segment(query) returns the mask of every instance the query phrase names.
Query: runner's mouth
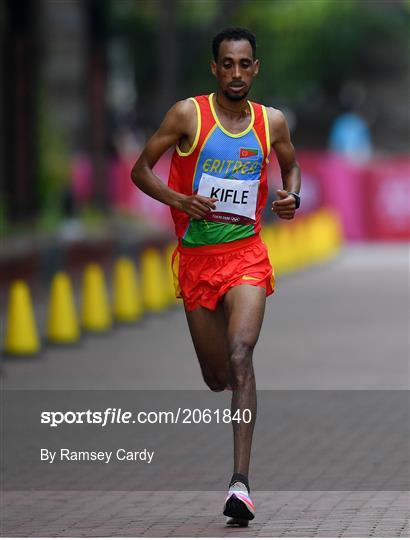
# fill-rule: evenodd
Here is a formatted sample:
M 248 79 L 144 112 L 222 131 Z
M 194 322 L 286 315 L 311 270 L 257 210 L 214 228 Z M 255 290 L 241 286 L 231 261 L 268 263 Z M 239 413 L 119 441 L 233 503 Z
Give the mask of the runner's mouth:
M 239 85 L 235 85 L 231 84 L 230 86 L 229 84 L 229 88 L 235 91 L 241 90 L 246 88 L 246 85 L 244 84 Z

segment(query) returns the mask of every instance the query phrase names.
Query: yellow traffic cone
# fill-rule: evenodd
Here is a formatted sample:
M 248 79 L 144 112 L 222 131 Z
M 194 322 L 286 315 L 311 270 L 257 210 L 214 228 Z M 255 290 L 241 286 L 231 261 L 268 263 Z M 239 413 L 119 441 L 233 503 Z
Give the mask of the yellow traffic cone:
M 328 235 L 328 231 L 326 221 L 323 214 L 321 210 L 319 210 L 309 217 L 309 225 L 311 232 L 313 244 L 313 256 L 315 261 L 319 263 L 327 259 L 328 255 L 329 248 L 328 243 L 329 240 Z
M 339 251 L 342 247 L 344 243 L 344 233 L 342 220 L 341 216 L 337 213 L 336 212 L 333 214 L 334 222 L 334 233 L 335 237 L 336 249 Z
M 343 233 L 341 221 L 340 217 L 334 210 L 327 209 L 323 212 L 327 226 L 329 241 L 330 254 L 336 254 L 339 250 L 343 242 Z
M 159 312 L 165 310 L 169 303 L 169 296 L 168 294 L 169 288 L 166 283 L 166 276 L 163 266 L 164 264 L 163 259 L 159 251 L 153 248 L 147 248 L 143 253 L 141 257 L 141 272 L 142 284 L 143 302 L 146 309 L 151 312 Z
M 276 235 L 276 247 L 272 262 L 278 276 L 294 270 L 296 262 L 296 256 L 294 242 L 294 237 L 291 228 L 288 224 L 280 224 L 276 229 L 275 233 Z
M 81 320 L 83 328 L 88 331 L 97 332 L 104 332 L 110 329 L 112 323 L 107 293 L 105 284 L 104 275 L 100 267 L 96 264 L 91 263 L 87 266 L 84 272 L 82 293 Z
M 49 342 L 63 344 L 69 344 L 76 343 L 80 337 L 80 332 L 71 283 L 68 275 L 63 272 L 58 272 L 54 277 L 52 281 L 48 307 L 48 314 L 46 330 L 46 336 Z
M 10 291 L 5 338 L 4 351 L 7 355 L 18 356 L 32 356 L 38 354 L 40 350 L 40 346 L 29 287 L 22 281 L 15 281 L 12 285 Z
M 310 251 L 312 264 L 316 264 L 318 257 L 318 250 L 316 240 L 317 242 L 317 237 L 314 219 L 314 214 L 309 214 L 311 215 L 306 216 L 305 221 L 306 219 L 306 225 L 309 231 L 310 245 Z
M 298 218 L 291 226 L 294 239 L 295 268 L 300 269 L 304 268 L 309 265 L 311 256 L 310 252 L 309 239 L 308 228 L 304 219 Z
M 175 287 L 174 280 L 175 278 L 172 266 L 172 256 L 175 249 L 176 245 L 172 243 L 167 246 L 165 253 L 166 275 L 166 280 L 168 291 L 169 300 L 170 304 L 179 304 L 181 301 L 181 299 L 177 298 L 175 294 Z
M 136 321 L 140 319 L 143 313 L 142 299 L 140 289 L 134 264 L 130 258 L 124 257 L 120 257 L 117 261 L 114 268 L 113 293 L 113 312 L 114 318 L 118 321 L 127 323 Z
M 267 225 L 264 225 L 261 231 L 261 237 L 267 248 L 270 261 L 273 266 L 274 255 L 275 253 L 275 233 L 274 226 L 271 224 Z
M 315 242 L 314 231 L 311 225 L 311 220 L 310 216 L 305 216 L 300 220 L 303 222 L 304 234 L 304 248 L 305 262 L 305 266 L 312 266 L 315 262 Z

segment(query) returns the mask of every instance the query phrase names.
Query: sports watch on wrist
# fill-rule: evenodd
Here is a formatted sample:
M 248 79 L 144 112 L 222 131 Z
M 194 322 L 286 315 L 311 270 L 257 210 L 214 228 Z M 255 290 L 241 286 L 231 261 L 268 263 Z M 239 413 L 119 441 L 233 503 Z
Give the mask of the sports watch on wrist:
M 299 194 L 295 192 L 288 192 L 288 195 L 292 195 L 295 199 L 296 207 L 297 210 L 300 206 L 301 198 Z

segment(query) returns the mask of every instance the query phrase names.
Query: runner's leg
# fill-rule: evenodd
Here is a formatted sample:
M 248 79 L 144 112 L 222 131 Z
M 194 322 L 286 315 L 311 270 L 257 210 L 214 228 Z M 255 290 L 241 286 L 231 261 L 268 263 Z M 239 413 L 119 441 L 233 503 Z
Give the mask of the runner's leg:
M 214 312 L 201 306 L 193 311 L 188 311 L 185 306 L 186 315 L 192 339 L 200 365 L 204 380 L 210 389 L 214 391 L 221 391 L 225 389 L 229 381 L 229 362 L 227 332 L 227 324 L 224 310 L 222 304 L 219 304 Z
M 239 422 L 232 422 L 234 437 L 234 473 L 239 473 L 248 477 L 251 447 L 257 407 L 256 398 L 256 389 L 252 358 L 254 348 L 258 339 L 263 320 L 266 297 L 266 292 L 264 288 L 245 284 L 234 287 L 227 292 L 224 299 L 224 305 L 228 326 L 227 330 L 231 380 L 231 384 L 233 392 L 231 405 L 232 415 L 237 410 L 250 409 L 252 417 L 251 423 Z

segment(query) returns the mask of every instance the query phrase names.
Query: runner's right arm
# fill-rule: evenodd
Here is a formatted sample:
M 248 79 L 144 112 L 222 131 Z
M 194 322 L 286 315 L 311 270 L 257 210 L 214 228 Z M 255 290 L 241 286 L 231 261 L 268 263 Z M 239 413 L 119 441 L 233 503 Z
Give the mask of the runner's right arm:
M 149 196 L 165 204 L 187 213 L 193 219 L 203 219 L 210 209 L 215 209 L 214 199 L 197 195 L 188 196 L 177 192 L 166 185 L 152 170 L 160 157 L 171 147 L 177 144 L 184 137 L 189 135 L 190 123 L 195 116 L 195 108 L 190 100 L 178 102 L 169 110 L 159 128 L 146 145 L 131 171 L 131 178 L 136 186 Z M 196 131 L 195 125 L 192 131 Z

